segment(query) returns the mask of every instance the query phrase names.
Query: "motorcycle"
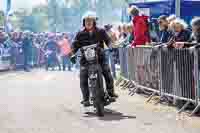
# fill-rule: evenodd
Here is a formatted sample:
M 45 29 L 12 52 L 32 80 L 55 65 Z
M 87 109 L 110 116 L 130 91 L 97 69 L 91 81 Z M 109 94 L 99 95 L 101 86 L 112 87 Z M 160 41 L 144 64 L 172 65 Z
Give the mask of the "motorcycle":
M 93 107 L 97 110 L 96 111 L 97 116 L 101 117 L 104 116 L 104 106 L 106 106 L 115 101 L 107 94 L 107 93 L 104 89 L 104 82 L 103 78 L 101 64 L 100 66 L 99 59 L 99 54 L 98 54 L 101 49 L 101 48 L 98 47 L 98 44 L 94 44 L 92 45 L 82 47 L 82 57 L 83 55 L 86 60 L 88 65 L 88 86 L 92 96 L 91 95 L 91 99 L 90 97 Z

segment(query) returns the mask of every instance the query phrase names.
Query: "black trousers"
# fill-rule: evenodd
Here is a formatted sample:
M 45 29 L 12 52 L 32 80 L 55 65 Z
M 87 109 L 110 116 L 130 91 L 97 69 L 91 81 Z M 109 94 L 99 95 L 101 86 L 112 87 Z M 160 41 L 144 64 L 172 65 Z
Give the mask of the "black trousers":
M 90 92 L 88 86 L 88 70 L 87 66 L 85 66 L 81 65 L 80 70 L 80 87 L 82 92 L 83 98 L 83 100 L 89 100 L 90 94 Z M 104 78 L 106 82 L 106 88 L 108 93 L 110 93 L 114 92 L 114 82 L 113 78 L 111 74 L 111 71 L 108 64 L 102 64 L 102 70 Z

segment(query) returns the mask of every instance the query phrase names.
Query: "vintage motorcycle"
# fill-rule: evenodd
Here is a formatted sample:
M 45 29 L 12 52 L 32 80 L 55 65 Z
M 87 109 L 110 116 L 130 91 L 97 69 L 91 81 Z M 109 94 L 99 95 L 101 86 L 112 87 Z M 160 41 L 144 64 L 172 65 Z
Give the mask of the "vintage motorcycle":
M 81 50 L 83 54 L 81 55 L 86 59 L 88 66 L 88 84 L 91 94 L 91 102 L 94 107 L 96 110 L 97 116 L 101 117 L 104 116 L 104 106 L 106 106 L 115 101 L 115 100 L 110 97 L 109 96 L 105 90 L 104 87 L 104 82 L 103 78 L 101 64 L 100 66 L 99 59 L 99 54 L 101 49 L 98 44 L 93 44 L 91 45 L 82 47 Z

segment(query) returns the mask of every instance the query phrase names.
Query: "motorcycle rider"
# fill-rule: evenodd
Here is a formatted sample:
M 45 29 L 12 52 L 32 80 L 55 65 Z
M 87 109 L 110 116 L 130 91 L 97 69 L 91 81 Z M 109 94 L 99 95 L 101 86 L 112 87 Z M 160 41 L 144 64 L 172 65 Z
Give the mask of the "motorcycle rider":
M 86 46 L 94 44 L 98 44 L 103 51 L 104 49 L 104 44 L 106 44 L 109 48 L 110 46 L 111 40 L 104 29 L 101 29 L 97 27 L 97 23 L 96 22 L 98 18 L 97 17 L 95 12 L 89 11 L 84 15 L 82 19 L 83 23 L 83 29 L 77 33 L 75 38 L 72 44 L 72 53 L 69 55 L 71 55 L 75 54 L 78 50 L 84 46 Z M 81 102 L 84 106 L 88 106 L 90 105 L 89 98 L 90 94 L 88 86 L 88 72 L 86 60 L 85 60 L 83 56 L 80 61 L 80 85 L 83 97 L 83 101 Z M 106 83 L 106 87 L 108 94 L 111 98 L 116 98 L 118 97 L 116 93 L 114 91 L 114 83 L 109 66 L 106 62 L 106 57 L 104 53 L 102 51 L 99 61 L 100 65 L 101 63 L 104 78 L 105 78 Z M 73 62 L 74 64 L 76 59 L 74 55 L 71 59 L 72 63 Z

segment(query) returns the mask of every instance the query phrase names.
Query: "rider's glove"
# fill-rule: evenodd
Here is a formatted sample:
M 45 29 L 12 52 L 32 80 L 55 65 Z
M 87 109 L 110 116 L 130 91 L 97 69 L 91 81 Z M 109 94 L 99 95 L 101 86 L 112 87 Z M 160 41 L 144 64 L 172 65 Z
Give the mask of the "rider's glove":
M 72 64 L 76 64 L 76 56 L 75 55 L 71 57 L 70 60 L 72 63 Z

